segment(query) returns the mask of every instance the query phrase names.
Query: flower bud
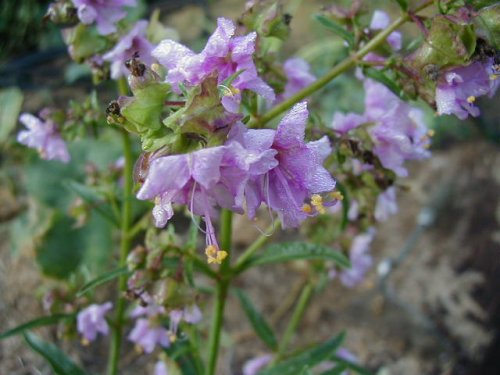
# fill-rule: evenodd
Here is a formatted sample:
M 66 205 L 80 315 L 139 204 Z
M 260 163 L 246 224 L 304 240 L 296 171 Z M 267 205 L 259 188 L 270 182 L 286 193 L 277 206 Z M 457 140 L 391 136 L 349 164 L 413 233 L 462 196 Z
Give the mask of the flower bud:
M 73 5 L 71 1 L 64 0 L 60 0 L 50 4 L 47 12 L 44 17 L 44 21 L 49 21 L 57 25 L 66 26 L 75 26 L 78 22 L 77 9 Z

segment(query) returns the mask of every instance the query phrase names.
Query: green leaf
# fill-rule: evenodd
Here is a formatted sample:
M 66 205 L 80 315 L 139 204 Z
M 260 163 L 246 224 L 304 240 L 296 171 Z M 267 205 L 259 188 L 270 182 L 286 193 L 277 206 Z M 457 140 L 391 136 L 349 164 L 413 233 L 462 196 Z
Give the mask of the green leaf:
M 408 98 L 400 86 L 393 80 L 382 71 L 377 69 L 371 68 L 365 68 L 363 71 L 366 76 L 375 80 L 381 83 L 388 88 L 392 92 L 401 99 L 408 100 Z
M 341 25 L 337 23 L 329 18 L 323 15 L 318 14 L 313 17 L 324 26 L 342 38 L 351 46 L 353 46 L 355 42 L 354 35 L 348 31 Z
M 295 357 L 289 359 L 280 363 L 269 369 L 266 369 L 260 372 L 259 375 L 296 375 L 306 366 L 313 367 L 331 356 L 343 342 L 345 335 L 346 334 L 343 333 L 322 344 L 313 348 L 303 352 Z
M 300 375 L 313 375 L 309 367 L 310 366 L 304 366 L 304 367 L 300 373 Z
M 78 292 L 77 291 L 76 297 L 80 297 L 89 291 L 118 277 L 122 275 L 130 274 L 133 273 L 126 268 L 128 267 L 121 267 L 121 268 L 111 271 L 99 276 L 82 286 Z
M 36 352 L 45 358 L 57 375 L 86 375 L 86 373 L 79 367 L 63 352 L 56 346 L 43 340 L 38 336 L 30 332 L 24 332 L 24 338 L 28 345 Z
M 331 359 L 338 364 L 346 367 L 346 368 L 351 370 L 361 375 L 372 375 L 372 373 L 357 364 L 339 357 L 335 355 L 334 354 L 331 358 Z
M 21 107 L 23 100 L 23 95 L 21 91 L 16 87 L 9 88 L 0 90 L 0 144 L 5 143 L 8 137 L 11 132 L 16 126 L 21 109 Z
M 179 340 L 169 347 L 163 350 L 168 354 L 168 357 L 175 361 L 179 366 L 182 370 L 182 375 L 199 375 L 198 369 L 197 369 L 195 356 L 194 356 L 191 344 L 189 340 Z
M 310 260 L 329 260 L 334 262 L 341 267 L 346 268 L 350 268 L 351 266 L 350 262 L 342 253 L 324 245 L 302 242 L 291 242 L 287 243 L 272 244 L 264 250 L 262 255 L 255 256 L 249 260 L 245 268 L 260 265 L 272 264 L 301 259 Z
M 119 227 L 119 223 L 117 219 L 113 214 L 110 205 L 106 203 L 103 197 L 93 189 L 85 185 L 75 181 L 65 181 L 63 185 L 76 194 L 88 203 L 96 211 L 109 221 Z
M 0 334 L 0 340 L 22 333 L 27 330 L 44 326 L 58 323 L 61 319 L 69 319 L 74 317 L 74 314 L 53 314 L 55 315 L 41 317 L 22 324 L 18 326 Z
M 59 212 L 54 217 L 54 224 L 45 235 L 40 244 L 36 249 L 36 259 L 42 270 L 45 275 L 60 279 L 68 277 L 80 264 L 84 256 L 86 248 L 86 234 L 81 228 L 77 229 L 73 228 L 74 221 L 68 218 Z
M 257 334 L 268 347 L 273 350 L 276 350 L 278 346 L 275 336 L 271 328 L 265 320 L 264 318 L 254 305 L 248 295 L 246 295 L 242 289 L 236 289 L 236 293 L 240 301 L 241 305 L 247 316 L 253 328 Z
M 403 11 L 407 11 L 408 9 L 408 1 L 406 0 L 395 0 L 401 8 Z
M 482 8 L 488 7 L 492 5 L 498 4 L 498 0 L 466 0 L 466 4 L 471 6 L 475 9 L 478 10 Z

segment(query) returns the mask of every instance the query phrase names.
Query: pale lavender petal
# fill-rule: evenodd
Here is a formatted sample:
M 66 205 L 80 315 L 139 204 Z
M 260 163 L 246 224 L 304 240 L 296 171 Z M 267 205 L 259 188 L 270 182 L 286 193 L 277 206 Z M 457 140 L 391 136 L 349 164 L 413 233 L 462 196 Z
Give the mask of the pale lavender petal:
M 370 29 L 375 30 L 379 30 L 384 29 L 388 27 L 390 23 L 390 18 L 388 14 L 384 11 L 380 10 L 376 10 L 373 14 L 372 21 L 371 19 Z
M 274 144 L 280 148 L 288 148 L 303 144 L 304 140 L 305 129 L 308 117 L 307 102 L 300 102 L 293 107 L 283 118 L 278 125 Z

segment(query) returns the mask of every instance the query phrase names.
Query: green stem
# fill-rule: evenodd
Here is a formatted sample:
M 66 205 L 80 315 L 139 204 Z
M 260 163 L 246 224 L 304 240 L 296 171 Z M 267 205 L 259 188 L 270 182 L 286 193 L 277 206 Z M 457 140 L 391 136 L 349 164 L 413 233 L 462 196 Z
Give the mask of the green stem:
M 216 372 L 220 343 L 220 339 L 223 321 L 224 310 L 231 278 L 230 277 L 231 241 L 232 243 L 232 212 L 223 208 L 221 216 L 221 228 L 220 233 L 221 249 L 227 251 L 228 255 L 220 267 L 216 291 L 216 298 L 209 339 L 209 355 L 208 360 L 207 375 L 214 375 Z
M 294 105 L 324 87 L 331 81 L 343 73 L 352 68 L 366 55 L 384 42 L 390 34 L 406 22 L 410 20 L 409 14 L 405 14 L 397 19 L 390 25 L 371 40 L 359 50 L 346 59 L 341 62 L 334 67 L 326 74 L 311 84 L 288 99 L 275 106 L 258 119 L 252 121 L 247 125 L 250 127 L 260 127 L 289 109 Z M 413 11 L 415 13 L 431 5 L 434 1 L 430 0 L 425 2 Z
M 128 254 L 130 249 L 131 239 L 129 233 L 132 220 L 132 207 L 131 207 L 133 191 L 133 160 L 131 140 L 128 133 L 124 130 L 122 130 L 123 151 L 125 162 L 123 173 L 123 198 L 121 212 L 121 237 L 120 250 L 119 267 L 125 267 Z M 120 350 L 122 339 L 126 301 L 122 293 L 126 291 L 127 283 L 127 275 L 125 274 L 118 279 L 118 295 L 116 305 L 116 313 L 114 327 L 111 338 L 111 344 L 108 362 L 108 375 L 116 375 L 118 372 L 118 364 L 120 356 Z M 128 89 L 124 80 L 120 80 L 118 83 L 120 94 L 125 94 Z
M 286 328 L 281 341 L 279 345 L 277 353 L 273 362 L 278 362 L 282 357 L 285 353 L 293 337 L 313 293 L 313 287 L 311 283 L 307 283 L 302 291 L 289 322 Z
M 246 263 L 254 254 L 256 252 L 268 241 L 269 241 L 272 235 L 275 228 L 280 226 L 280 220 L 275 220 L 273 224 L 272 224 L 265 230 L 264 234 L 261 234 L 258 239 L 253 242 L 244 252 L 238 259 L 233 269 L 233 274 L 236 275 L 240 273 L 244 268 Z M 272 234 L 266 234 L 270 232 Z

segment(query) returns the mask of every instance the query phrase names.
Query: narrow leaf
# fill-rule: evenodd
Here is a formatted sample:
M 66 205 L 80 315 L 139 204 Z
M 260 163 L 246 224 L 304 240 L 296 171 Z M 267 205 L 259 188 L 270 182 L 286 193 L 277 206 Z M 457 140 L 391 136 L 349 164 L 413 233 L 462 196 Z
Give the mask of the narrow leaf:
M 86 373 L 79 367 L 63 352 L 56 346 L 43 340 L 36 335 L 30 332 L 24 332 L 24 339 L 33 350 L 45 358 L 57 375 L 86 375 Z
M 383 72 L 379 70 L 371 68 L 364 69 L 364 74 L 368 77 L 373 79 L 383 84 L 397 96 L 404 100 L 408 100 L 408 98 L 400 86 L 393 80 Z
M 41 317 L 22 324 L 7 331 L 0 334 L 0 340 L 15 335 L 22 333 L 26 330 L 28 330 L 44 326 L 58 323 L 60 320 L 65 319 L 73 318 L 75 316 L 72 314 L 53 314 L 55 315 Z
M 122 275 L 133 273 L 126 268 L 127 267 L 124 267 L 111 271 L 101 275 L 94 279 L 83 285 L 75 296 L 80 297 L 89 291 L 96 287 L 106 283 Z
M 304 366 L 304 367 L 301 372 L 300 375 L 313 375 L 309 367 L 310 366 Z
M 350 262 L 342 253 L 324 245 L 302 242 L 290 242 L 286 243 L 272 244 L 265 249 L 262 255 L 258 255 L 248 261 L 247 267 L 259 265 L 272 264 L 301 259 L 310 260 L 329 260 L 334 262 L 341 267 L 346 268 L 350 268 L 351 266 Z
M 408 1 L 406 0 L 395 0 L 401 8 L 402 10 L 406 12 L 408 9 Z
M 300 374 L 300 371 L 303 370 L 304 366 L 308 366 L 311 368 L 328 358 L 334 353 L 343 342 L 345 334 L 343 333 L 320 345 L 301 353 L 297 356 L 278 364 L 270 369 L 266 369 L 260 372 L 259 375 L 293 375 Z
M 315 19 L 328 29 L 336 34 L 345 40 L 351 46 L 353 46 L 355 41 L 353 34 L 346 30 L 343 26 L 339 24 L 327 17 L 319 14 L 314 16 Z
M 276 350 L 278 346 L 275 336 L 271 328 L 265 320 L 261 314 L 256 308 L 249 297 L 249 296 L 244 293 L 243 290 L 237 289 L 236 293 L 240 301 L 241 305 L 245 312 L 252 326 L 257 334 L 268 347 L 273 350 Z

